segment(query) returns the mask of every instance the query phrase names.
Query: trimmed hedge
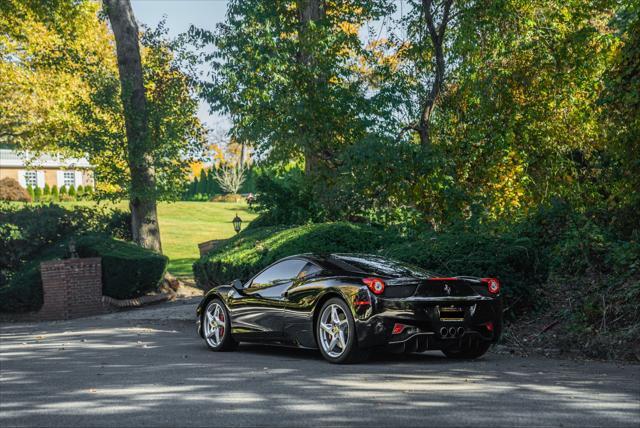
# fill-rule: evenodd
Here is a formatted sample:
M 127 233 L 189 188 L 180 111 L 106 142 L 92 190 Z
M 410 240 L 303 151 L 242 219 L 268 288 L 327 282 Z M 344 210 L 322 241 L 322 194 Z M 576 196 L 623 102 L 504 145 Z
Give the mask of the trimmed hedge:
M 378 254 L 408 262 L 445 275 L 471 275 L 500 278 L 505 292 L 508 306 L 517 312 L 534 305 L 536 285 L 545 280 L 545 273 L 540 268 L 539 259 L 532 239 L 516 238 L 509 235 L 487 236 L 467 232 L 422 234 L 408 238 L 392 231 L 366 225 L 347 223 L 320 223 L 285 229 L 281 227 L 268 227 L 247 229 L 207 255 L 200 258 L 193 266 L 195 278 L 200 287 L 205 288 L 229 282 L 237 278 L 246 280 L 262 268 L 283 257 L 301 253 L 362 252 Z
M 6 284 L 8 279 L 23 268 L 24 264 L 28 263 L 38 257 L 43 250 L 69 238 L 74 235 L 91 233 L 104 234 L 126 240 L 131 238 L 130 223 L 130 213 L 122 211 L 103 208 L 75 207 L 70 209 L 53 204 L 29 205 L 12 205 L 0 203 L 0 287 Z
M 118 240 L 102 235 L 87 235 L 76 238 L 76 250 L 81 257 L 102 257 L 102 270 L 103 294 L 115 298 L 122 299 L 138 297 L 156 289 L 163 277 L 168 261 L 167 257 L 133 244 Z M 43 293 L 39 266 L 42 261 L 68 257 L 68 239 L 47 248 L 22 267 L 18 272 L 14 274 L 7 285 L 0 288 L 0 312 L 24 312 L 38 310 L 43 304 Z
M 103 294 L 117 299 L 135 298 L 157 289 L 164 275 L 168 261 L 167 257 L 139 246 L 135 244 L 99 236 L 86 236 L 79 239 L 76 244 L 78 253 L 81 257 L 102 257 L 102 268 Z

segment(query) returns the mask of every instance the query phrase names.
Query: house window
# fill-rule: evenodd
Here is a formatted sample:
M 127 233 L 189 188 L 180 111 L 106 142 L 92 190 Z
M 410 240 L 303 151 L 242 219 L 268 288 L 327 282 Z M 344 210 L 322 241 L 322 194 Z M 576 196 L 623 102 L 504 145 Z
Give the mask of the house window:
M 63 174 L 63 183 L 65 187 L 75 186 L 75 172 L 71 171 L 65 171 Z
M 25 171 L 24 175 L 25 185 L 26 187 L 31 186 L 35 188 L 37 185 L 37 175 L 36 171 Z

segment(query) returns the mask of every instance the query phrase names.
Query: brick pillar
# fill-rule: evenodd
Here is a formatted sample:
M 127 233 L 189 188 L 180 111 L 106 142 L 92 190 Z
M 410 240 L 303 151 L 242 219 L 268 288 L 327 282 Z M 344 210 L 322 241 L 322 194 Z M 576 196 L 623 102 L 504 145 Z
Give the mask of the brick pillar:
M 48 320 L 73 318 L 98 314 L 104 312 L 102 301 L 101 258 L 74 258 L 76 259 L 56 260 L 44 262 L 40 264 L 43 287 L 44 303 L 38 315 L 39 318 Z

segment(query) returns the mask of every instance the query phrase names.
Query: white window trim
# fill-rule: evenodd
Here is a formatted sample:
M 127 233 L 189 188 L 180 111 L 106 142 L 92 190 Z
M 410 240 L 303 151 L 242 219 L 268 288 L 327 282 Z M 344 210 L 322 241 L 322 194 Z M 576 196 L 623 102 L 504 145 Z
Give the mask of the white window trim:
M 23 188 L 27 188 L 26 179 L 26 171 L 24 170 L 19 170 L 18 173 L 18 179 L 19 183 Z
M 62 188 L 62 187 L 64 184 L 64 172 L 63 170 L 60 170 L 56 171 L 56 177 L 57 185 L 58 189 Z
M 36 171 L 36 178 L 37 186 L 41 188 L 44 188 L 45 186 L 45 172 L 43 171 Z
M 84 184 L 83 181 L 83 172 L 79 170 L 76 170 L 75 173 L 75 184 L 76 188 L 79 186 Z

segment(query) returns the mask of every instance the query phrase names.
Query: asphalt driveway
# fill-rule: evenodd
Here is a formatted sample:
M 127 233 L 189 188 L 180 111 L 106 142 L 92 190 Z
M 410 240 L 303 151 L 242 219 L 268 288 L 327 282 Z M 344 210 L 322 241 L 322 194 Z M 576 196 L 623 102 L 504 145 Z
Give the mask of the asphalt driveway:
M 501 426 L 528 425 L 545 426 L 638 426 L 640 422 L 640 366 L 516 357 L 491 353 L 478 361 L 451 361 L 436 353 L 404 357 L 380 354 L 364 365 L 337 366 L 326 363 L 317 352 L 244 345 L 237 352 L 216 354 L 208 351 L 196 334 L 192 318 L 194 302 L 175 302 L 153 307 L 81 320 L 32 324 L 4 324 L 0 326 L 0 426 L 272 426 Z

